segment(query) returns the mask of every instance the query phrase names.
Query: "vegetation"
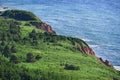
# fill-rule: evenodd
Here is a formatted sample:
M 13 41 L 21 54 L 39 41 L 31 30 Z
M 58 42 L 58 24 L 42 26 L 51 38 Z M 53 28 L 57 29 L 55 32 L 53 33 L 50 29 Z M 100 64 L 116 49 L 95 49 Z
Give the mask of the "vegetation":
M 35 62 L 35 59 L 32 53 L 28 53 L 27 56 L 27 57 L 26 61 L 29 62 Z
M 21 10 L 9 10 L 5 11 L 2 15 L 2 16 L 10 18 L 13 18 L 19 20 L 26 20 L 24 21 L 33 20 L 39 20 L 33 13 Z
M 108 67 L 97 60 L 95 56 L 85 54 L 79 49 L 83 46 L 89 47 L 88 46 L 83 40 L 76 38 L 68 37 L 59 35 L 55 35 L 41 30 L 36 28 L 35 26 L 31 25 L 31 21 L 27 20 L 28 21 L 22 21 L 23 19 L 20 21 L 17 20 L 11 19 L 11 17 L 7 18 L 6 19 L 5 15 L 0 17 L 0 80 L 120 80 L 120 73 L 112 68 Z M 14 11 L 17 15 L 19 11 Z M 10 10 L 10 14 L 13 15 L 11 12 Z M 78 45 L 80 46 L 76 46 L 76 44 Z M 7 13 L 6 16 L 8 16 Z M 24 10 L 23 13 L 25 12 Z

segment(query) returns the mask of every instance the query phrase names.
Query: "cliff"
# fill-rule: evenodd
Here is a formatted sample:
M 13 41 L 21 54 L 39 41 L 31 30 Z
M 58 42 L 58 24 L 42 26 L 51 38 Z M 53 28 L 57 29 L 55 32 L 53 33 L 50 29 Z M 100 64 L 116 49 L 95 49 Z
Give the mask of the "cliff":
M 45 23 L 41 22 L 29 22 L 34 26 L 35 26 L 39 29 L 46 31 L 51 33 L 56 34 L 56 33 L 52 28 L 51 26 Z
M 17 19 L 19 18 L 10 17 L 8 15 L 4 16 L 1 16 L 0 19 L 0 80 L 51 80 L 99 80 L 119 80 L 120 76 L 119 72 L 112 68 L 111 69 L 112 66 L 108 60 L 105 60 L 105 61 L 101 58 L 97 58 L 94 51 L 93 50 L 86 42 L 78 38 L 69 37 L 61 35 L 56 35 L 55 31 L 48 25 L 43 22 L 39 19 L 35 20 L 26 20 L 23 18 Z M 12 13 L 9 14 L 13 15 Z M 24 20 L 19 20 L 22 19 Z

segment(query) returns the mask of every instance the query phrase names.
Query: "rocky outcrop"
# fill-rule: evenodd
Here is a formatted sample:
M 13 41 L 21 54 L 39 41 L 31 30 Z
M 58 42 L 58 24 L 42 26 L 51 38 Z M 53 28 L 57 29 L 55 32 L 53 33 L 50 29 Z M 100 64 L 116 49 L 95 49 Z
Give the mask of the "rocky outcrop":
M 113 66 L 110 62 L 109 60 L 105 60 L 105 62 L 102 58 L 98 58 L 98 60 L 107 66 L 114 68 L 113 67 Z
M 95 55 L 94 51 L 93 51 L 93 49 L 91 48 L 86 44 L 86 42 L 84 42 L 83 40 L 80 40 L 79 42 L 75 41 L 75 42 L 73 42 L 73 45 L 81 52 L 86 54 L 89 54 L 89 55 Z M 81 42 L 83 42 L 81 43 Z M 79 42 L 80 42 L 80 43 Z
M 92 55 L 95 55 L 94 51 L 92 50 L 93 49 L 88 46 L 83 46 L 82 48 L 81 46 L 81 51 L 84 53 Z
M 40 29 L 51 33 L 56 34 L 56 33 L 52 28 L 51 26 L 45 23 L 41 22 L 30 22 L 30 23 Z
M 56 33 L 52 28 L 51 26 L 45 23 L 44 23 L 41 25 L 36 27 L 38 28 L 49 32 L 52 33 L 56 34 Z

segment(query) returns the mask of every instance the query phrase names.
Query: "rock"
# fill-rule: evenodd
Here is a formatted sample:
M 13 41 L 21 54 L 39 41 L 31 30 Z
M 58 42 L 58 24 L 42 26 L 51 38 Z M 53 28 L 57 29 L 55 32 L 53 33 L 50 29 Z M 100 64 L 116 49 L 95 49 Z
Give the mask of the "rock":
M 110 62 L 109 60 L 105 60 L 105 62 L 102 58 L 98 58 L 99 61 L 108 66 L 113 68 L 113 66 Z
M 100 60 L 103 64 L 104 62 L 102 58 L 98 58 L 98 60 Z
M 56 34 L 56 33 L 53 29 L 52 31 L 52 27 L 49 25 L 45 23 L 44 23 L 40 26 L 38 26 L 38 28 L 49 32 L 52 33 Z
M 93 49 L 88 46 L 84 46 L 80 48 L 83 50 L 80 50 L 84 53 L 92 55 L 95 55 L 94 51 L 92 50 Z
M 95 54 L 92 48 L 91 48 L 87 45 L 85 44 L 83 45 L 76 42 L 73 43 L 73 44 L 76 48 L 77 46 L 77 49 L 83 53 L 91 55 L 95 55 Z M 84 45 L 85 45 L 85 46 L 84 47 Z
M 113 66 L 110 62 L 111 61 L 105 60 L 104 64 L 110 67 L 114 67 Z

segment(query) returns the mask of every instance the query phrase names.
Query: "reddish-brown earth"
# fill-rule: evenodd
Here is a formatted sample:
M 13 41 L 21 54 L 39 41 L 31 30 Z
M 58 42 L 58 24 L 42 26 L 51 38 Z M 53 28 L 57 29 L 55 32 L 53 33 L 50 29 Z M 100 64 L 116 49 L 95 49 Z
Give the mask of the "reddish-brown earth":
M 56 33 L 52 28 L 51 26 L 45 23 L 33 22 L 30 23 L 35 26 L 39 29 L 46 31 L 51 33 L 56 34 Z

